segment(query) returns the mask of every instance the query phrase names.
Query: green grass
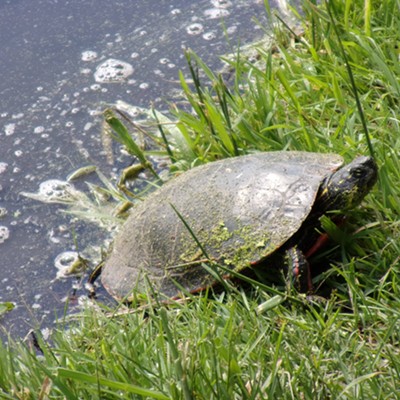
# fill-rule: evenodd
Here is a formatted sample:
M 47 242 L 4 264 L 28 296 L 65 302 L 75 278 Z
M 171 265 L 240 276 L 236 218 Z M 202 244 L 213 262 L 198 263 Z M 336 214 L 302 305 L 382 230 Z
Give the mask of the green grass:
M 258 45 L 256 62 L 240 54 L 229 57 L 231 74 L 218 74 L 209 70 L 194 53 L 186 53 L 192 74 L 190 80 L 181 79 L 185 102 L 183 106 L 171 106 L 172 116 L 167 117 L 154 110 L 154 121 L 161 131 L 154 138 L 173 162 L 172 171 L 184 170 L 209 161 L 256 151 L 297 150 L 341 153 L 348 162 L 359 154 L 373 153 L 379 166 L 379 182 L 358 209 L 352 211 L 343 233 L 345 239 L 337 242 L 332 252 L 319 259 L 330 267 L 314 281 L 316 288 L 328 287 L 330 295 L 320 303 L 306 301 L 300 294 L 287 298 L 256 284 L 251 290 L 227 289 L 220 295 L 202 295 L 185 302 L 122 313 L 123 308 L 107 313 L 91 307 L 65 330 L 61 324 L 49 344 L 38 337 L 43 355 L 23 344 L 13 343 L 0 349 L 0 397 L 14 399 L 100 398 L 247 399 L 397 399 L 400 374 L 400 287 L 399 283 L 400 249 L 399 219 L 400 211 L 400 95 L 400 2 L 393 0 L 378 1 L 329 1 L 329 9 L 306 2 L 301 34 L 294 34 L 282 24 L 277 27 L 273 47 Z M 131 150 L 146 168 L 148 154 L 133 144 Z M 112 119 L 117 130 L 124 130 Z

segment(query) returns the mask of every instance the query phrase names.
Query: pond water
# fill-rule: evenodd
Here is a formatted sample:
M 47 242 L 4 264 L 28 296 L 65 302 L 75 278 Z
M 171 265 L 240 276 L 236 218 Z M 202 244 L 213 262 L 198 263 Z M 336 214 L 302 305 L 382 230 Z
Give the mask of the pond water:
M 76 278 L 57 279 L 56 257 L 61 253 L 90 247 L 99 253 L 109 235 L 94 225 L 73 219 L 64 213 L 59 205 L 42 203 L 22 196 L 20 192 L 37 192 L 41 183 L 50 179 L 65 180 L 69 173 L 85 165 L 96 165 L 108 176 L 115 176 L 122 165 L 110 163 L 101 141 L 101 112 L 106 105 L 120 100 L 147 108 L 152 102 L 160 111 L 168 109 L 167 103 L 179 89 L 178 71 L 186 66 L 183 49 L 190 47 L 213 68 L 219 67 L 218 56 L 234 49 L 238 43 L 244 44 L 261 37 L 261 30 L 254 21 L 255 17 L 265 25 L 265 8 L 263 0 L 201 0 L 194 2 L 183 0 L 160 0 L 156 2 L 120 0 L 2 0 L 0 4 L 0 159 L 0 302 L 12 301 L 16 308 L 0 318 L 2 329 L 16 337 L 24 336 L 30 328 L 44 329 L 51 326 L 57 315 L 62 318 L 65 309 L 72 311 L 79 306 L 72 293 L 77 283 Z M 280 10 L 287 6 L 279 0 L 270 6 Z M 78 289 L 78 297 L 84 289 Z

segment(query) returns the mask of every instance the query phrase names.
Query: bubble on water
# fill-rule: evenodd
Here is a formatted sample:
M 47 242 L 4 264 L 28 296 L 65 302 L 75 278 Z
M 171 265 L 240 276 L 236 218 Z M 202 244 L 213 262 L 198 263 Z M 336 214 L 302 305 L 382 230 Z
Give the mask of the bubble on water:
M 92 128 L 93 124 L 94 123 L 88 122 L 87 122 L 84 127 L 83 130 L 86 131 L 90 130 Z
M 44 132 L 45 128 L 42 126 L 38 126 L 34 128 L 34 133 L 39 134 Z
M 203 25 L 199 23 L 194 23 L 186 27 L 186 30 L 189 35 L 198 35 L 202 33 L 204 29 Z
M 51 179 L 43 182 L 40 184 L 38 192 L 36 193 L 21 192 L 21 194 L 32 199 L 48 203 L 69 203 L 78 201 L 80 192 L 76 190 L 72 184 L 68 182 L 55 179 Z
M 9 229 L 5 226 L 0 226 L 0 244 L 4 243 L 9 237 Z
M 108 59 L 102 63 L 96 68 L 96 72 L 94 74 L 95 81 L 101 83 L 109 83 L 122 82 L 126 80 L 134 71 L 134 70 L 131 64 L 115 59 Z
M 73 186 L 67 182 L 55 179 L 42 182 L 39 187 L 39 192 L 50 199 L 58 200 L 67 197 L 67 193 L 69 190 L 73 190 Z
M 96 109 L 89 109 L 88 112 L 89 115 L 92 116 L 98 116 L 102 115 L 102 110 Z
M 78 253 L 74 251 L 66 251 L 62 253 L 61 253 L 55 258 L 54 263 L 55 267 L 60 270 L 70 266 L 79 259 Z
M 85 51 L 83 51 L 81 55 L 81 60 L 85 62 L 93 61 L 97 59 L 98 55 L 97 52 L 89 50 Z
M 139 86 L 140 89 L 147 89 L 149 86 L 149 84 L 145 82 L 143 84 L 142 82 Z
M 57 274 L 57 278 L 64 278 L 68 276 L 75 275 L 80 275 L 84 271 L 85 267 L 77 252 L 73 251 L 66 251 L 61 253 L 55 258 L 54 263 L 55 266 L 58 270 Z
M 202 37 L 206 40 L 212 40 L 216 38 L 216 36 L 215 32 L 207 32 L 202 35 Z
M 18 157 L 22 156 L 23 153 L 22 150 L 16 150 L 14 153 L 16 157 Z
M 169 63 L 169 59 L 167 58 L 162 58 L 158 61 L 162 64 L 168 64 Z
M 15 131 L 16 125 L 15 123 L 9 123 L 4 126 L 4 131 L 6 136 L 8 136 L 13 135 Z
M 0 162 L 0 174 L 6 171 L 6 170 L 8 166 L 8 164 L 4 162 Z
M 45 96 L 39 96 L 38 99 L 40 102 L 50 102 L 51 100 L 49 97 Z
M 101 85 L 97 84 L 94 84 L 90 86 L 90 89 L 93 91 L 100 91 L 101 89 Z
M 176 15 L 181 14 L 181 10 L 177 8 L 172 10 L 171 9 L 171 14 L 174 15 Z
M 214 8 L 212 9 L 208 9 L 204 11 L 204 15 L 209 19 L 213 19 L 222 18 L 227 16 L 231 13 L 227 10 L 222 8 Z
M 139 53 L 135 52 L 133 52 L 130 57 L 133 58 L 135 58 L 139 57 Z
M 211 0 L 211 3 L 214 7 L 219 8 L 227 8 L 232 6 L 232 2 L 228 0 Z
M 18 114 L 13 114 L 12 117 L 14 119 L 20 119 L 24 117 L 24 113 L 16 113 Z
M 89 68 L 84 68 L 80 70 L 80 73 L 84 75 L 88 75 L 92 73 L 92 70 Z
M 7 209 L 3 207 L 0 207 L 0 219 L 6 216 L 7 214 Z

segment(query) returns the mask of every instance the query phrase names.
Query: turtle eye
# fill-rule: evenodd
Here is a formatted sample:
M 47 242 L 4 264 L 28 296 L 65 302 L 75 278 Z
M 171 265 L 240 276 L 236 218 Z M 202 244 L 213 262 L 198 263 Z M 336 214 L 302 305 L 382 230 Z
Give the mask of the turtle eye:
M 349 169 L 349 175 L 354 178 L 359 178 L 363 176 L 365 171 L 364 169 L 359 166 L 355 166 Z
M 370 157 L 365 157 L 363 156 L 358 158 L 348 165 L 348 170 L 349 178 L 355 180 L 359 180 L 360 182 L 364 180 L 371 181 L 371 185 L 376 181 L 377 167 L 375 161 Z

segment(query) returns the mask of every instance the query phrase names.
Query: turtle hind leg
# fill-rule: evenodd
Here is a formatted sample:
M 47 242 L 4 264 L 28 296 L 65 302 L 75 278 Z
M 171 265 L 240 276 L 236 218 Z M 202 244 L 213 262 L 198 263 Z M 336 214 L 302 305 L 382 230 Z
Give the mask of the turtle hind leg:
M 311 275 L 309 264 L 305 256 L 301 250 L 296 246 L 295 246 L 288 249 L 285 254 L 285 263 L 287 270 L 287 280 L 289 287 L 295 288 L 298 292 L 303 293 L 311 293 L 313 290 Z

